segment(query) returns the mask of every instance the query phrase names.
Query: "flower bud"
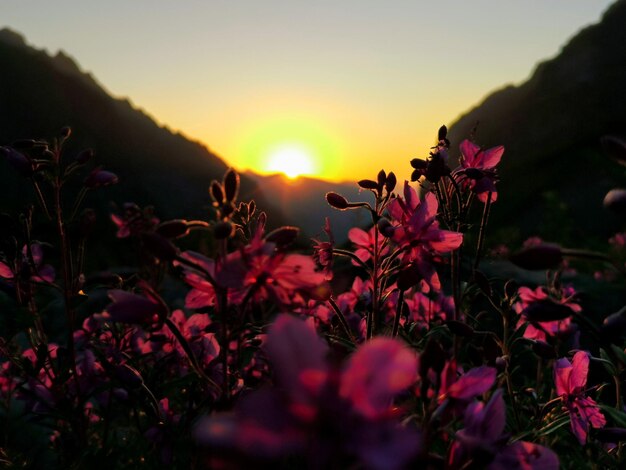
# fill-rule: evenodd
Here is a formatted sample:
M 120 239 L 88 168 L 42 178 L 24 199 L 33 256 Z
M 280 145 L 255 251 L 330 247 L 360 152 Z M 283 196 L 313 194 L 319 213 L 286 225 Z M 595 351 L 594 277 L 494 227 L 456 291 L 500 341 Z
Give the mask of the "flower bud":
M 348 207 L 348 202 L 346 198 L 334 192 L 328 192 L 326 195 L 326 199 L 329 205 L 334 208 L 340 210 L 346 210 Z
M 224 201 L 224 193 L 222 189 L 222 187 L 220 183 L 214 180 L 213 179 L 210 186 L 209 191 L 216 204 L 217 205 L 221 205 Z
M 95 189 L 112 185 L 117 183 L 118 179 L 117 175 L 111 172 L 96 168 L 85 178 L 84 182 L 84 186 L 89 189 Z
M 122 277 L 115 273 L 107 271 L 103 271 L 91 275 L 85 279 L 84 287 L 97 286 L 118 287 L 122 286 L 123 282 Z
M 358 185 L 363 189 L 376 190 L 378 189 L 378 183 L 372 180 L 366 179 L 365 179 L 358 181 Z
M 604 207 L 620 215 L 626 215 L 626 189 L 611 189 L 606 195 L 603 201 Z
M 561 247 L 559 245 L 547 243 L 541 243 L 541 244 L 524 249 L 514 254 L 510 257 L 510 261 L 521 268 L 529 270 L 543 270 L 552 269 L 558 267 L 563 260 Z
M 90 148 L 82 150 L 77 156 L 76 155 L 75 161 L 80 164 L 84 164 L 91 160 L 93 158 L 94 154 L 94 150 Z
M 431 158 L 428 162 L 426 170 L 424 173 L 424 175 L 429 182 L 433 183 L 437 183 L 443 177 L 450 174 L 451 171 L 446 162 L 443 154 L 437 153 L 431 154 Z
M 378 229 L 381 234 L 385 237 L 387 238 L 391 238 L 395 232 L 395 228 L 387 218 L 382 217 L 377 223 Z
M 27 177 L 32 175 L 34 171 L 33 165 L 30 159 L 20 152 L 12 148 L 6 147 L 0 147 L 0 155 L 5 158 L 10 165 L 23 177 Z
M 391 193 L 395 188 L 397 183 L 397 179 L 394 173 L 390 172 L 385 182 L 385 188 L 387 192 L 387 193 Z
M 448 130 L 446 126 L 444 125 L 443 125 L 439 128 L 438 133 L 438 141 L 446 140 Z
M 227 172 L 224 177 L 223 185 L 225 193 L 225 198 L 227 202 L 232 202 L 236 199 L 238 192 L 240 182 L 240 178 L 238 174 L 235 170 L 231 168 Z
M 377 176 L 378 186 L 379 190 L 382 190 L 383 187 L 387 178 L 386 172 L 383 170 L 385 169 L 381 169 Z
M 417 158 L 413 158 L 410 163 L 414 170 L 411 176 L 411 181 L 418 181 L 421 177 L 425 176 L 428 166 L 428 162 L 425 160 Z
M 177 219 L 173 219 L 175 220 L 166 221 L 157 226 L 156 231 L 160 235 L 166 238 L 171 239 L 179 238 L 184 236 L 189 233 L 189 226 L 187 220 Z

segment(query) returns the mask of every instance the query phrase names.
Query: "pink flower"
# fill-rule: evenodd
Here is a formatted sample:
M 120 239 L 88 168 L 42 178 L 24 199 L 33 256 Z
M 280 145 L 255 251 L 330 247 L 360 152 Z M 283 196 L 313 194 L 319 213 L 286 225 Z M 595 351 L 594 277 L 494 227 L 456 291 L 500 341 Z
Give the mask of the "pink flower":
M 228 289 L 229 301 L 236 302 L 251 294 L 254 300 L 259 301 L 271 299 L 283 305 L 303 304 L 301 293 L 316 298 L 322 298 L 330 292 L 325 274 L 317 271 L 313 257 L 299 254 L 287 254 L 278 248 L 277 244 L 263 239 L 263 226 L 257 231 L 248 245 L 228 255 L 223 259 L 213 260 L 195 252 L 187 251 L 180 255 L 189 263 L 175 261 L 174 265 L 183 267 L 185 279 L 193 288 L 186 298 L 186 307 L 193 308 L 215 305 L 216 296 L 215 289 Z
M 492 470 L 520 469 L 555 470 L 559 468 L 558 458 L 554 452 L 547 448 L 532 443 L 520 441 L 507 445 L 507 438 L 503 435 L 505 428 L 506 411 L 501 389 L 497 389 L 487 404 L 475 401 L 466 408 L 464 420 L 465 427 L 456 433 L 456 439 L 451 448 L 448 462 L 451 469 L 469 468 L 472 463 L 478 467 Z
M 497 201 L 497 194 L 495 183 L 497 180 L 497 174 L 495 168 L 499 162 L 504 151 L 504 146 L 495 147 L 485 150 L 469 140 L 464 140 L 460 145 L 461 157 L 460 161 L 461 165 L 460 169 L 455 170 L 454 174 L 464 176 L 463 181 L 469 185 L 470 190 L 477 194 L 478 198 L 481 202 L 486 202 L 489 193 L 491 193 L 491 202 Z
M 434 298 L 428 295 L 428 285 L 422 285 L 411 295 L 405 295 L 404 300 L 409 308 L 408 321 L 417 323 L 422 328 L 429 328 L 433 322 L 443 322 L 450 314 L 454 312 L 454 301 L 452 297 L 439 295 Z
M 333 275 L 332 267 L 333 261 L 333 252 L 335 241 L 331 230 L 329 218 L 327 216 L 325 219 L 324 231 L 327 235 L 329 241 L 325 242 L 313 239 L 315 243 L 313 247 L 314 251 L 313 258 L 323 269 L 326 281 L 332 279 Z
M 399 197 L 392 200 L 388 207 L 391 218 L 397 226 L 393 235 L 393 241 L 407 249 L 404 258 L 404 262 L 413 262 L 420 273 L 429 285 L 437 290 L 441 289 L 439 278 L 433 266 L 433 257 L 440 254 L 447 253 L 456 249 L 460 246 L 463 240 L 463 234 L 440 229 L 436 218 L 438 210 L 438 202 L 434 194 L 428 193 L 421 202 L 415 190 L 405 180 L 404 193 L 404 199 Z
M 400 426 L 394 418 L 392 403 L 394 397 L 414 383 L 417 377 L 417 357 L 413 351 L 397 340 L 379 337 L 360 347 L 352 356 L 343 370 L 331 366 L 327 360 L 329 349 L 325 341 L 318 336 L 310 323 L 287 315 L 281 315 L 270 328 L 265 347 L 274 371 L 278 388 L 260 390 L 244 397 L 233 414 L 215 415 L 205 418 L 197 426 L 194 434 L 198 441 L 214 448 L 236 450 L 253 456 L 274 458 L 292 454 L 303 454 L 318 467 L 323 468 L 337 462 L 345 462 L 346 456 L 356 456 L 366 468 L 381 469 L 402 469 L 419 450 L 419 436 L 413 428 Z
M 27 278 L 34 282 L 45 282 L 50 283 L 54 281 L 55 275 L 55 271 L 52 265 L 43 265 L 43 249 L 41 245 L 37 243 L 32 243 L 29 248 L 25 245 L 22 249 L 22 257 L 17 263 L 17 267 L 12 267 L 3 262 L 0 262 L 0 278 L 11 280 L 15 279 L 16 275 L 21 275 L 28 272 Z M 30 263 L 32 255 L 32 265 Z
M 554 365 L 554 379 L 556 387 L 556 392 L 561 398 L 565 407 L 570 414 L 571 426 L 572 431 L 581 445 L 585 445 L 590 425 L 596 429 L 605 426 L 606 421 L 597 404 L 593 399 L 585 396 L 585 387 L 587 379 L 589 364 L 589 357 L 585 351 L 579 351 L 573 356 L 572 363 L 566 358 L 559 359 Z
M 446 364 L 441 374 L 441 383 L 439 401 L 446 399 L 452 399 L 461 402 L 468 402 L 478 396 L 483 394 L 491 388 L 495 382 L 496 376 L 496 369 L 491 367 L 486 366 L 476 367 L 457 377 L 456 361 L 452 360 Z
M 568 286 L 563 287 L 561 291 L 556 294 L 560 297 L 549 296 L 544 287 L 539 286 L 534 290 L 527 287 L 520 287 L 518 291 L 520 302 L 515 303 L 513 307 L 515 311 L 521 315 L 520 319 L 517 326 L 519 328 L 528 322 L 524 314 L 529 307 L 542 305 L 540 303 L 554 303 L 558 306 L 563 306 L 569 308 L 573 314 L 582 311 L 581 306 L 574 301 L 576 292 L 572 287 Z M 543 341 L 546 341 L 548 336 L 553 336 L 570 331 L 572 325 L 570 316 L 563 319 L 551 321 L 535 321 L 529 322 L 524 333 L 525 338 Z
M 373 227 L 366 231 L 357 227 L 352 227 L 348 233 L 348 238 L 357 248 L 354 253 L 359 259 L 365 263 L 372 258 L 376 244 L 375 239 L 375 228 Z M 384 245 L 386 241 L 385 237 L 379 234 L 378 243 L 378 249 L 381 254 L 385 254 L 388 250 Z M 354 260 L 352 264 L 357 264 Z

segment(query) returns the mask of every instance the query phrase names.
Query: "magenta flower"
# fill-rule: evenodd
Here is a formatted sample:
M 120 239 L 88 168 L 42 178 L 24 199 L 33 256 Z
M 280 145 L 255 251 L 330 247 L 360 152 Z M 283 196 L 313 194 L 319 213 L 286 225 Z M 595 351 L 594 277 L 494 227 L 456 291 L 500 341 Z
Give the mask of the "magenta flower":
M 193 288 L 186 298 L 186 306 L 192 308 L 215 305 L 215 290 L 221 288 L 228 289 L 229 301 L 236 302 L 250 294 L 255 301 L 274 300 L 283 305 L 303 304 L 302 294 L 322 299 L 329 291 L 324 273 L 317 271 L 315 262 L 312 257 L 299 254 L 287 254 L 277 248 L 276 243 L 263 239 L 263 228 L 261 225 L 248 245 L 216 261 L 191 251 L 183 252 L 181 256 L 187 263 L 175 261 L 174 265 L 183 267 L 185 279 Z
M 464 140 L 460 145 L 461 156 L 460 161 L 461 166 L 452 173 L 455 175 L 460 175 L 463 177 L 461 181 L 473 191 L 481 202 L 486 202 L 489 193 L 491 193 L 491 202 L 497 201 L 497 193 L 495 185 L 497 178 L 496 166 L 499 162 L 504 151 L 504 146 L 495 147 L 485 150 L 469 140 Z
M 354 253 L 361 261 L 365 263 L 372 258 L 376 244 L 375 239 L 375 231 L 374 226 L 367 231 L 357 227 L 352 227 L 348 233 L 348 238 L 357 248 Z M 378 249 L 380 253 L 384 255 L 389 249 L 384 245 L 386 241 L 385 237 L 379 235 L 378 244 Z M 352 264 L 357 264 L 354 260 Z
M 412 295 L 405 294 L 404 300 L 408 308 L 408 321 L 416 323 L 422 328 L 429 328 L 433 322 L 443 323 L 454 311 L 454 301 L 453 297 L 445 296 L 440 294 L 434 297 L 428 295 L 429 287 L 421 280 L 421 284 Z
M 557 395 L 561 397 L 564 406 L 570 415 L 571 429 L 581 445 L 586 443 L 589 427 L 600 428 L 606 425 L 606 420 L 597 403 L 591 398 L 585 396 L 585 387 L 587 379 L 589 364 L 589 355 L 583 351 L 579 351 L 573 356 L 572 363 L 566 358 L 559 359 L 554 365 L 554 377 Z
M 30 246 L 30 253 L 26 244 L 22 249 L 22 255 L 21 259 L 17 260 L 16 266 L 13 267 L 3 262 L 0 262 L 0 278 L 11 280 L 15 279 L 16 275 L 20 275 L 24 273 L 28 273 L 27 278 L 34 282 L 43 282 L 50 283 L 54 281 L 55 275 L 55 270 L 51 265 L 43 264 L 43 249 L 41 245 L 33 242 Z M 30 261 L 32 255 L 32 266 Z
M 508 438 L 504 435 L 506 414 L 502 390 L 498 389 L 492 396 L 487 404 L 476 401 L 469 405 L 465 412 L 464 421 L 465 427 L 456 433 L 456 439 L 451 448 L 448 461 L 450 468 L 486 468 L 490 470 L 530 469 L 543 470 L 559 469 L 559 463 L 558 458 L 554 452 L 547 448 L 532 443 L 521 441 L 507 444 Z
M 397 225 L 392 238 L 394 242 L 405 248 L 406 252 L 403 258 L 405 262 L 413 262 L 422 276 L 430 286 L 437 290 L 441 290 L 441 284 L 433 264 L 433 256 L 446 253 L 457 249 L 463 241 L 463 234 L 441 229 L 436 218 L 438 210 L 438 202 L 434 194 L 428 193 L 421 202 L 415 190 L 405 180 L 404 193 L 404 199 L 399 197 L 392 200 L 388 207 L 389 213 L 393 222 Z
M 528 308 L 534 305 L 539 306 L 543 303 L 550 302 L 569 308 L 572 314 L 583 311 L 581 306 L 575 302 L 576 291 L 571 286 L 566 286 L 558 293 L 559 297 L 550 296 L 544 287 L 539 286 L 534 290 L 527 287 L 520 287 L 518 291 L 520 301 L 514 304 L 513 308 L 520 316 L 517 327 L 519 328 L 527 323 L 527 320 L 525 312 L 529 312 Z M 548 336 L 553 336 L 570 331 L 572 327 L 571 317 L 567 317 L 559 320 L 549 321 L 533 321 L 529 322 L 524 333 L 525 338 L 543 341 L 545 342 Z
M 331 280 L 333 276 L 332 266 L 333 262 L 333 252 L 335 241 L 331 230 L 329 217 L 325 217 L 324 231 L 328 237 L 328 241 L 324 242 L 314 239 L 313 240 L 315 243 L 313 247 L 314 251 L 313 258 L 323 268 L 323 272 L 326 280 Z
M 447 362 L 441 374 L 441 384 L 439 394 L 439 402 L 447 399 L 451 399 L 457 402 L 466 403 L 489 390 L 495 382 L 496 376 L 496 369 L 488 366 L 482 366 L 471 369 L 459 376 L 455 359 Z
M 287 315 L 281 315 L 270 328 L 265 347 L 273 367 L 278 388 L 260 390 L 243 398 L 233 414 L 214 415 L 203 419 L 197 426 L 194 435 L 199 442 L 219 450 L 235 450 L 255 457 L 276 458 L 294 454 L 305 455 L 313 467 L 324 468 L 345 460 L 347 456 L 358 459 L 367 469 L 403 469 L 419 450 L 419 436 L 414 429 L 401 426 L 395 421 L 392 406 L 393 398 L 416 381 L 417 357 L 412 350 L 396 340 L 388 338 L 376 338 L 358 349 L 352 356 L 343 371 L 331 366 L 327 361 L 328 345 L 316 333 L 310 323 Z
M 170 319 L 182 334 L 201 364 L 206 367 L 219 355 L 220 347 L 214 333 L 207 331 L 211 323 L 208 314 L 194 314 L 187 318 L 182 310 L 178 309 L 171 313 Z M 181 363 L 185 364 L 186 353 L 179 341 L 167 326 L 163 326 L 160 330 L 154 331 L 147 340 L 141 337 L 137 337 L 138 348 L 141 353 L 155 352 L 160 356 L 176 352 L 177 356 L 182 359 Z

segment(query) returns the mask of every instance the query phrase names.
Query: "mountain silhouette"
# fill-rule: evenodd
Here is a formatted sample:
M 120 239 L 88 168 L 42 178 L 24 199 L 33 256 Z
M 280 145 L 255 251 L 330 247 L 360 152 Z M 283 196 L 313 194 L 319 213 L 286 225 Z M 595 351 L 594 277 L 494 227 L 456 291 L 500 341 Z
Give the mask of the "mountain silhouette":
M 156 123 L 154 119 L 125 99 L 115 99 L 88 73 L 84 73 L 74 59 L 61 50 L 53 56 L 29 46 L 23 36 L 5 27 L 0 32 L 0 66 L 4 72 L 0 76 L 0 145 L 7 145 L 16 140 L 33 138 L 51 141 L 63 126 L 70 125 L 73 132 L 66 153 L 70 159 L 84 148 L 95 148 L 97 164 L 119 175 L 120 183 L 98 194 L 92 194 L 89 203 L 109 212 L 108 202 L 112 201 L 119 205 L 132 201 L 142 206 L 153 205 L 161 218 L 206 218 L 210 201 L 207 189 L 212 179 L 220 179 L 229 165 L 203 145 Z M 277 175 L 263 176 L 249 172 L 241 175 L 240 200 L 255 199 L 260 207 L 269 211 L 269 226 L 284 224 L 300 226 L 304 232 L 301 240 L 321 234 L 325 217 L 329 216 L 338 242 L 346 241 L 349 227 L 357 223 L 368 223 L 355 214 L 338 213 L 325 202 L 325 193 L 334 189 L 354 199 L 359 197 L 357 184 L 332 183 L 312 178 L 300 178 L 294 182 Z M 30 187 L 21 180 L 5 161 L 0 161 L 0 184 L 8 197 L 0 199 L 0 212 L 19 211 L 32 195 Z
M 203 145 L 157 124 L 154 119 L 125 99 L 114 99 L 89 73 L 83 73 L 75 61 L 62 50 L 53 56 L 29 46 L 20 34 L 6 28 L 0 31 L 0 125 L 0 145 L 7 145 L 18 139 L 41 139 L 51 141 L 65 125 L 73 129 L 64 158 L 71 158 L 83 148 L 93 148 L 96 153 L 96 163 L 119 175 L 120 184 L 106 189 L 105 194 L 92 195 L 92 203 L 103 205 L 109 200 L 120 204 L 131 201 L 141 205 L 154 205 L 162 218 L 181 217 L 206 217 L 211 202 L 207 190 L 212 179 L 221 179 L 227 167 L 226 163 Z M 30 188 L 19 179 L 5 161 L 0 161 L 0 183 L 5 193 L 15 197 L 4 197 L 0 202 L 0 210 L 12 212 L 19 209 L 26 199 Z M 255 182 L 243 175 L 241 183 L 241 200 L 255 198 L 261 207 L 267 207 L 267 203 Z M 272 213 L 270 219 L 276 222 L 280 215 Z
M 584 243 L 583 239 L 605 241 L 611 232 L 621 229 L 620 221 L 602 208 L 603 197 L 612 187 L 626 186 L 623 168 L 608 160 L 601 149 L 600 138 L 606 134 L 626 136 L 626 0 L 619 0 L 606 10 L 600 22 L 583 29 L 565 45 L 557 56 L 538 65 L 529 79 L 519 86 L 508 86 L 487 96 L 482 103 L 459 118 L 451 127 L 448 135 L 455 145 L 475 131 L 475 142 L 486 147 L 503 144 L 506 150 L 499 168 L 500 177 L 498 202 L 493 205 L 491 216 L 494 238 L 521 240 L 533 234 L 565 243 Z

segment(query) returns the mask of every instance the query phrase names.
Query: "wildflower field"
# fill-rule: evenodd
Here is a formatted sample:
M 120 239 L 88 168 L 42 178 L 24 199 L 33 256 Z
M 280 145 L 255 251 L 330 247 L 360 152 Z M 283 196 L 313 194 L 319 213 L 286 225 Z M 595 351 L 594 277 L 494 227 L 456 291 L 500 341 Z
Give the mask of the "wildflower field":
M 621 291 L 625 281 L 626 234 L 616 233 L 604 252 L 564 247 L 532 237 L 522 247 L 488 246 L 489 212 L 507 186 L 498 182 L 497 166 L 507 151 L 496 143 L 449 142 L 443 125 L 431 150 L 407 163 L 414 169 L 410 183 L 382 170 L 372 179 L 358 181 L 362 198 L 352 201 L 333 191 L 319 202 L 340 211 L 361 211 L 368 216 L 369 226 L 350 228 L 347 244 L 337 245 L 328 220 L 316 239 L 303 244 L 295 227 L 266 228 L 271 217 L 250 201 L 239 201 L 239 175 L 230 169 L 220 181 L 207 181 L 207 202 L 212 208 L 203 220 L 159 220 L 158 209 L 127 202 L 115 213 L 100 214 L 85 205 L 92 193 L 106 199 L 107 186 L 131 184 L 99 166 L 91 149 L 73 155 L 63 150 L 72 130 L 65 128 L 52 141 L 21 140 L 0 150 L 24 185 L 32 186 L 32 199 L 22 213 L 0 215 L 0 465 L 9 468 L 133 468 L 491 469 L 624 468 L 626 429 L 623 389 L 626 363 L 626 310 L 610 311 L 586 304 L 579 278 L 599 292 Z M 132 253 L 125 265 L 89 272 L 96 218 L 107 218 L 117 231 L 108 248 Z M 488 270 L 495 252 L 542 282 L 526 283 Z M 607 136 L 602 144 L 618 170 L 626 161 L 626 142 Z M 604 202 L 609 210 L 626 214 L 626 190 L 611 190 Z

